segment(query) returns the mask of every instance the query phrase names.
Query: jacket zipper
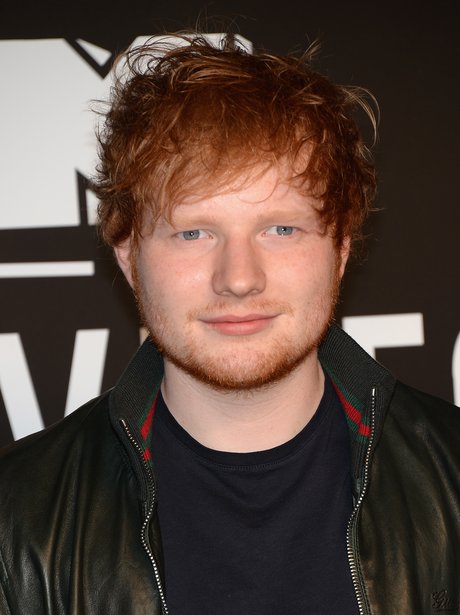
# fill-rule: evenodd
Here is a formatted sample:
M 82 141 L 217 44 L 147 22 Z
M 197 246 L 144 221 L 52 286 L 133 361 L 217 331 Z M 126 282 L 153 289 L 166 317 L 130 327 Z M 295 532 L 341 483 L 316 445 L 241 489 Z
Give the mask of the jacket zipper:
M 348 524 L 347 531 L 347 548 L 348 558 L 354 590 L 358 605 L 359 615 L 368 615 L 370 612 L 367 606 L 367 600 L 364 586 L 362 586 L 359 578 L 357 561 L 355 555 L 357 551 L 357 535 L 356 531 L 357 521 L 357 517 L 363 501 L 368 486 L 370 458 L 374 436 L 376 403 L 376 390 L 374 386 L 371 396 L 371 431 L 367 448 L 364 464 L 363 483 L 362 488 Z
M 154 572 L 155 579 L 160 597 L 163 615 L 168 615 L 168 610 L 165 599 L 165 596 L 157 564 L 147 541 L 147 529 L 152 517 L 155 504 L 155 485 L 152 470 L 148 462 L 144 458 L 142 449 L 132 434 L 130 428 L 125 419 L 120 419 L 120 423 L 129 440 L 135 449 L 147 476 L 147 482 L 150 489 L 151 496 L 151 501 L 146 512 L 146 516 L 141 529 L 141 543 L 151 562 Z

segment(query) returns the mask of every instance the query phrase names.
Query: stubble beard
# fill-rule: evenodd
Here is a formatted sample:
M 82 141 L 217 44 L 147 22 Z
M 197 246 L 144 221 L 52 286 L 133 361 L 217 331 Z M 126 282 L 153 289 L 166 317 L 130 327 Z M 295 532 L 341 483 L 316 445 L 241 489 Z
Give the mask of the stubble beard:
M 134 280 L 134 291 L 142 321 L 158 351 L 179 369 L 198 381 L 220 392 L 254 391 L 272 386 L 287 377 L 316 351 L 326 334 L 332 322 L 339 294 L 340 278 L 336 275 L 333 287 L 329 295 L 314 305 L 310 311 L 306 311 L 303 330 L 289 332 L 289 337 L 278 334 L 271 337 L 267 336 L 267 343 L 263 349 L 259 343 L 254 347 L 252 336 L 238 336 L 230 340 L 228 335 L 222 339 L 221 352 L 216 343 L 209 349 L 194 336 L 191 325 L 196 317 L 196 311 L 188 313 L 187 326 L 179 336 L 165 310 L 144 291 L 136 274 Z M 250 306 L 246 306 L 251 313 L 267 313 L 270 309 L 287 314 L 293 310 L 288 305 L 264 301 L 253 301 Z M 231 312 L 228 305 L 220 302 L 199 311 L 211 317 Z

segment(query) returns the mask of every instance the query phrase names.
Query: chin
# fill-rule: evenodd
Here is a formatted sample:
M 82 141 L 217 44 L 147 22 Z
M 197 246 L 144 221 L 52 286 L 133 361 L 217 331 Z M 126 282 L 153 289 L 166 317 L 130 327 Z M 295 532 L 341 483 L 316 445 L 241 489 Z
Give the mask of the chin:
M 172 363 L 186 374 L 218 391 L 250 391 L 270 387 L 288 376 L 311 356 L 316 353 L 317 346 L 316 342 L 299 347 L 294 345 L 284 346 L 277 344 L 273 344 L 274 349 L 270 353 L 258 351 L 252 351 L 241 348 L 237 351 L 230 353 L 224 351 L 218 356 L 207 355 L 202 352 L 198 353 L 191 351 L 179 354 L 172 349 L 163 347 L 163 354 Z

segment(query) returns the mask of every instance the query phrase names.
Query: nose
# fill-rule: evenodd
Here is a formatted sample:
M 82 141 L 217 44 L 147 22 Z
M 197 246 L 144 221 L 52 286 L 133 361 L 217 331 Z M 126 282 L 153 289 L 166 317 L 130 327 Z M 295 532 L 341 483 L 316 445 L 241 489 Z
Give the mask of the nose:
M 214 292 L 219 295 L 241 297 L 259 294 L 266 288 L 266 277 L 259 252 L 257 248 L 250 239 L 238 238 L 225 241 L 216 257 L 212 282 Z

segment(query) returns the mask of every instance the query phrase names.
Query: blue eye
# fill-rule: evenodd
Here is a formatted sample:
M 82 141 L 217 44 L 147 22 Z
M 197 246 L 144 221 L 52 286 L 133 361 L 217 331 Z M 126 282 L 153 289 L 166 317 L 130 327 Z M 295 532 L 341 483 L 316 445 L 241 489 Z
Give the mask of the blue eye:
M 278 225 L 270 228 L 267 232 L 267 234 L 275 234 L 279 236 L 287 236 L 292 235 L 294 231 L 294 227 L 290 226 Z
M 291 235 L 293 232 L 294 228 L 291 226 L 277 226 L 276 229 L 278 235 Z
M 179 233 L 179 236 L 184 239 L 188 241 L 199 239 L 202 235 L 201 236 L 202 232 L 198 229 L 193 229 L 195 230 L 189 230 Z

